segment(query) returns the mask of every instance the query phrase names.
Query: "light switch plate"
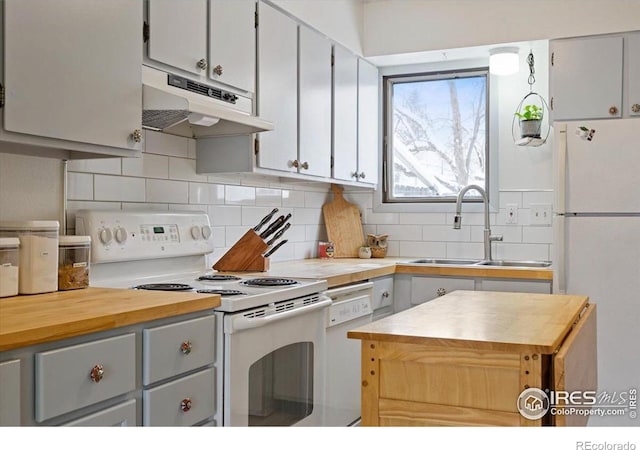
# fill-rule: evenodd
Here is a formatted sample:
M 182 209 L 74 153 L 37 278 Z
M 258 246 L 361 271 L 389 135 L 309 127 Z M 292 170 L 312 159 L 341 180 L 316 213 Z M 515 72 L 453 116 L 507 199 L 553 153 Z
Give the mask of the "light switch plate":
M 505 216 L 505 223 L 508 224 L 517 224 L 518 222 L 518 205 L 516 204 L 508 204 L 506 205 Z
M 531 225 L 552 225 L 552 208 L 551 204 L 531 204 L 530 206 L 531 210 L 530 215 L 530 221 Z

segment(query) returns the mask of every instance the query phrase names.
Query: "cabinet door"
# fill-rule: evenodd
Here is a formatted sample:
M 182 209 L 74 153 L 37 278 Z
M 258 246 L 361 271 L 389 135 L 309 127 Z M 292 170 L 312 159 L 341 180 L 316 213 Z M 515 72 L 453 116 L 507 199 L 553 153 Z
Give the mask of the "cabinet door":
M 332 82 L 331 65 L 331 42 L 321 35 L 306 27 L 300 27 L 299 36 L 299 151 L 300 173 L 327 177 L 331 175 L 330 161 L 331 153 L 331 86 Z
M 14 360 L 0 363 L 0 426 L 20 426 L 21 407 L 20 394 L 21 390 L 20 373 L 20 360 Z
M 98 412 L 65 424 L 64 426 L 71 427 L 85 427 L 108 426 L 137 426 L 136 399 L 131 399 L 125 402 Z
M 552 41 L 550 45 L 551 54 L 550 77 L 551 104 L 553 120 L 588 119 L 622 117 L 623 36 L 610 36 L 608 37 L 571 39 Z
M 378 180 L 378 137 L 379 133 L 378 120 L 378 71 L 377 67 L 359 58 L 358 65 L 358 168 L 359 181 L 376 184 Z
M 334 126 L 333 155 L 333 178 L 340 180 L 355 181 L 357 172 L 357 140 L 358 118 L 358 58 L 348 51 L 336 45 L 334 49 L 334 83 L 333 104 Z
M 627 93 L 625 97 L 626 105 L 625 109 L 631 117 L 640 117 L 640 33 L 634 33 L 625 38 L 626 78 L 628 80 Z
M 259 16 L 258 35 L 258 96 L 257 105 L 260 116 L 273 122 L 274 130 L 259 135 L 260 143 L 258 157 L 258 165 L 263 168 L 294 172 L 298 171 L 292 164 L 297 158 L 297 119 L 298 115 L 297 100 L 297 53 L 298 49 L 297 32 L 297 24 L 291 19 L 260 1 L 258 5 Z
M 199 61 L 207 62 L 207 0 L 188 0 L 184 1 L 168 0 L 154 0 L 148 2 L 149 37 L 148 48 L 148 57 L 153 60 L 199 75 L 205 72 Z
M 551 282 L 546 280 L 535 281 L 531 280 L 524 281 L 516 280 L 503 280 L 483 279 L 481 282 L 481 291 L 488 291 L 513 292 L 539 293 L 550 294 L 551 292 Z
M 110 0 L 107 5 L 102 0 L 32 0 L 4 2 L 4 73 L 6 86 L 4 124 L 6 130 L 26 134 L 127 149 L 139 149 L 139 145 L 131 137 L 133 131 L 141 128 L 142 3 L 136 0 Z
M 210 55 L 209 62 L 209 74 L 210 78 L 248 92 L 255 92 L 255 58 L 256 52 L 255 29 L 255 0 L 211 0 L 209 14 L 210 35 L 209 40 Z

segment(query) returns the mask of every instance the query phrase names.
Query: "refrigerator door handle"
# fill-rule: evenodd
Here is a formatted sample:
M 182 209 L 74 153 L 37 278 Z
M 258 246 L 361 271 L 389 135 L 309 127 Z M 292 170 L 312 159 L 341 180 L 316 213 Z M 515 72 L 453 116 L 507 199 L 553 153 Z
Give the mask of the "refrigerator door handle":
M 557 214 L 562 214 L 566 212 L 565 196 L 566 192 L 566 171 L 567 149 L 567 123 L 554 123 L 554 139 L 555 143 L 554 162 L 555 169 L 554 172 L 554 212 Z
M 554 266 L 553 285 L 553 294 L 566 294 L 566 235 L 565 237 L 566 229 L 565 224 L 566 218 L 562 215 L 555 215 L 553 219 L 553 231 L 554 253 L 552 261 Z

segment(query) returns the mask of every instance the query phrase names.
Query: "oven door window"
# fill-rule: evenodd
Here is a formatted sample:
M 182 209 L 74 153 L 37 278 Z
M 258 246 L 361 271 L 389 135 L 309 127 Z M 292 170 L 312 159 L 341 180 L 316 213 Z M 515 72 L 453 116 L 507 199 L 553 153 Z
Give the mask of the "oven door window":
M 249 369 L 248 401 L 248 426 L 290 426 L 310 415 L 313 411 L 314 346 L 312 342 L 298 342 L 277 349 L 266 355 L 251 365 Z

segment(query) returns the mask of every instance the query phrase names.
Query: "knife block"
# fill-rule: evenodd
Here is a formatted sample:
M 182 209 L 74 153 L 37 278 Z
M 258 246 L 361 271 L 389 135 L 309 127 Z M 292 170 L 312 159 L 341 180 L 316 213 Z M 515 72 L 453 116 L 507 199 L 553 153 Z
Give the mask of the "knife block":
M 213 269 L 220 271 L 233 271 L 237 272 L 244 271 L 258 271 L 263 272 L 269 270 L 269 258 L 264 258 L 263 253 L 267 250 L 268 246 L 262 238 L 251 228 L 213 265 Z

